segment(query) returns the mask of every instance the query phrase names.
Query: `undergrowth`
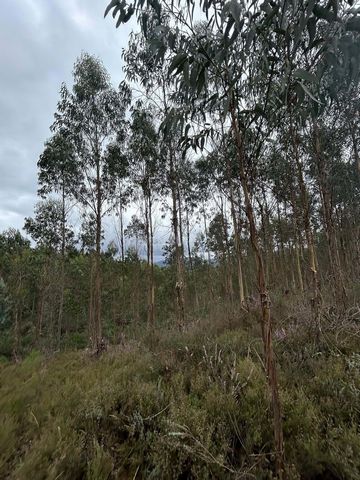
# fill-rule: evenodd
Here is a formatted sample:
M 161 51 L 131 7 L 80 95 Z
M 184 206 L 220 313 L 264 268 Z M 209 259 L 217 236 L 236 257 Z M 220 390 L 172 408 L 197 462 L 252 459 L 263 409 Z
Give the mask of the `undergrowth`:
M 91 357 L 87 351 L 70 351 L 47 357 L 34 351 L 19 364 L 2 363 L 0 372 L 0 478 L 22 480 L 86 479 L 91 480 L 126 479 L 269 479 L 273 477 L 272 427 L 255 313 L 225 322 L 196 322 L 183 334 L 170 330 L 128 335 L 120 346 L 112 347 L 100 358 Z M 306 312 L 302 316 L 289 312 L 288 316 L 276 325 L 275 336 L 282 400 L 287 468 L 289 479 L 360 479 L 360 356 L 358 352 L 360 318 L 349 311 L 340 318 L 333 312 L 323 316 L 322 333 L 318 342 L 314 340 Z

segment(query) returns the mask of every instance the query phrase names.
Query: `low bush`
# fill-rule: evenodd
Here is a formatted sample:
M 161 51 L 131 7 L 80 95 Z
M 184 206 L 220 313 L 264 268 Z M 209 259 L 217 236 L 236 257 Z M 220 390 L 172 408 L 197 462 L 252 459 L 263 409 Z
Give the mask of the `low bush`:
M 152 479 L 231 479 L 241 478 L 272 479 L 274 471 L 273 436 L 268 394 L 261 358 L 261 343 L 254 339 L 257 327 L 243 324 L 241 319 L 229 329 L 214 325 L 215 332 L 195 325 L 183 334 L 167 331 L 152 334 L 138 342 L 130 341 L 111 349 L 99 359 L 84 351 L 69 351 L 47 358 L 33 350 L 20 364 L 0 363 L 0 408 L 1 412 L 0 447 L 0 477 L 6 479 L 82 479 L 97 480 L 137 478 Z M 289 479 L 358 479 L 360 470 L 360 362 L 354 346 L 354 334 L 338 336 L 332 334 L 331 328 L 323 332 L 322 340 L 317 345 L 299 327 L 290 326 L 276 343 L 283 409 L 285 444 Z

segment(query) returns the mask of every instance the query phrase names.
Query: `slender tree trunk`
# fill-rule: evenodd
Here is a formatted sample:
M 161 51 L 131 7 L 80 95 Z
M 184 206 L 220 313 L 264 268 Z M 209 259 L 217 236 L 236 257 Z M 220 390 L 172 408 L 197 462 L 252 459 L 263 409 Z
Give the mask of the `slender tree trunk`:
M 181 199 L 181 195 L 179 185 L 177 185 L 177 190 L 178 210 L 178 214 L 179 236 L 180 246 L 181 248 L 182 262 L 184 262 L 184 251 L 185 253 L 184 246 L 183 225 L 182 204 Z
M 37 343 L 39 342 L 40 338 L 42 335 L 43 319 L 44 313 L 45 293 L 44 288 L 41 288 L 40 296 L 38 306 L 37 320 L 36 329 L 36 339 Z
M 283 231 L 281 221 L 280 203 L 278 199 L 276 208 L 277 212 L 278 232 L 278 249 L 279 267 L 279 272 L 282 272 L 283 276 L 283 283 L 287 284 L 287 271 L 286 264 L 285 251 L 283 237 Z
M 91 255 L 90 260 L 89 258 L 90 264 L 90 279 L 89 302 L 89 333 L 90 341 L 92 348 L 95 348 L 94 337 L 95 328 L 94 321 L 95 323 L 94 314 L 94 280 L 95 276 L 94 274 L 95 270 L 95 266 L 94 255 Z
M 212 299 L 214 296 L 214 292 L 212 280 L 211 275 L 211 261 L 210 250 L 208 244 L 208 232 L 206 215 L 205 206 L 203 203 L 202 210 L 202 215 L 204 226 L 205 239 L 207 256 L 207 274 L 208 284 L 210 288 L 210 293 Z
M 186 220 L 186 235 L 187 249 L 189 265 L 191 275 L 194 289 L 195 303 L 198 308 L 199 304 L 198 292 L 193 264 L 193 263 L 190 240 L 190 228 L 189 211 L 186 204 L 185 212 Z
M 118 296 L 118 304 L 122 310 L 124 306 L 124 282 L 125 284 L 124 276 L 125 250 L 124 227 L 124 215 L 123 196 L 121 186 L 121 181 L 118 188 L 120 193 L 119 198 L 119 209 L 118 209 L 120 228 L 120 248 L 121 262 L 120 285 L 120 293 Z
M 350 121 L 349 123 L 350 129 L 350 135 L 352 140 L 354 157 L 358 173 L 360 176 L 360 156 L 359 151 L 358 144 L 355 133 L 355 125 L 354 123 Z
M 299 246 L 297 240 L 295 242 L 295 252 L 296 262 L 296 266 L 298 281 L 298 286 L 301 292 L 303 293 L 304 291 L 304 286 L 302 274 L 301 264 L 300 257 Z
M 177 181 L 175 177 L 173 158 L 173 154 L 171 151 L 170 158 L 170 178 L 172 201 L 172 224 L 174 237 L 176 264 L 176 283 L 175 287 L 176 293 L 176 298 L 177 324 L 180 331 L 184 329 L 185 323 L 185 310 L 184 287 L 184 275 L 180 240 L 179 235 L 179 226 L 177 202 Z
M 148 252 L 147 250 L 149 276 L 148 280 L 148 325 L 152 328 L 154 328 L 155 322 L 155 297 L 154 274 L 154 268 L 153 245 L 153 235 L 152 212 L 152 204 L 150 188 L 149 187 L 147 194 L 147 244 Z
M 242 263 L 241 246 L 240 230 L 237 219 L 236 212 L 232 180 L 230 177 L 230 172 L 228 173 L 229 181 L 229 192 L 231 213 L 234 233 L 234 240 L 236 257 L 237 267 L 237 273 L 239 293 L 240 306 L 245 308 L 245 300 Z M 229 169 L 229 163 L 228 165 L 228 171 Z
M 13 355 L 15 361 L 18 361 L 18 357 L 20 349 L 20 319 L 19 321 L 20 313 L 20 301 L 19 299 L 22 286 L 22 274 L 21 271 L 18 279 L 18 283 L 16 291 L 16 302 L 14 310 L 14 334 L 13 353 L 12 351 Z
M 124 235 L 123 215 L 123 208 L 122 195 L 120 195 L 119 215 L 120 229 L 120 247 L 121 259 L 123 263 L 125 259 L 125 254 Z
M 334 292 L 336 298 L 345 305 L 347 296 L 345 287 L 344 280 L 337 242 L 333 217 L 331 196 L 328 184 L 328 176 L 326 171 L 325 162 L 321 149 L 320 136 L 318 125 L 314 122 L 314 144 L 317 163 L 318 181 L 320 192 L 324 221 L 325 231 L 328 245 L 329 255 L 329 259 L 331 274 L 332 284 Z
M 49 258 L 49 253 L 47 251 L 46 256 L 45 264 L 42 271 L 42 276 L 40 286 L 37 314 L 36 333 L 36 342 L 39 342 L 40 338 L 42 335 L 43 326 L 44 318 L 44 311 L 46 296 L 46 294 L 49 288 L 48 283 Z
M 311 276 L 312 290 L 313 297 L 311 301 L 314 323 L 317 329 L 317 333 L 318 335 L 321 328 L 320 323 L 320 313 L 322 301 L 320 289 L 320 284 L 318 275 L 316 254 L 315 250 L 314 239 L 310 219 L 310 204 L 303 174 L 303 168 L 299 154 L 297 134 L 295 133 L 291 115 L 290 115 L 290 127 L 295 161 L 297 172 L 298 181 L 300 189 L 300 195 L 302 207 L 304 228 L 309 258 L 309 268 Z
M 189 264 L 190 269 L 192 272 L 193 268 L 193 265 L 191 249 L 190 240 L 190 229 L 189 212 L 187 208 L 186 209 L 185 213 L 186 217 L 186 233 L 187 249 Z
M 266 272 L 265 273 L 267 280 L 271 279 L 271 274 L 276 274 L 276 264 L 274 259 L 274 267 L 271 271 L 270 267 L 272 256 L 275 260 L 275 254 L 269 251 L 273 249 L 269 247 L 268 234 L 267 236 L 268 226 L 269 222 L 267 213 L 264 212 L 265 195 L 263 191 L 263 200 L 264 198 L 263 204 L 260 204 L 261 229 L 263 246 L 264 256 L 264 260 Z
M 298 212 L 294 190 L 291 185 L 290 191 L 291 190 L 290 197 L 293 214 L 293 220 L 292 225 L 294 241 L 295 255 L 295 259 L 296 267 L 298 282 L 298 286 L 302 294 L 304 291 L 304 286 L 302 270 L 301 263 L 301 245 L 300 247 L 301 241 L 301 236 L 299 232 L 298 223 Z
M 205 238 L 207 253 L 207 260 L 209 265 L 211 264 L 211 260 L 210 251 L 208 247 L 208 231 L 207 224 L 206 213 L 204 205 L 203 204 L 202 212 L 203 216 L 204 228 Z
M 225 275 L 226 294 L 230 300 L 231 304 L 233 303 L 234 292 L 233 288 L 232 271 L 232 261 L 229 242 L 227 227 L 226 214 L 223 203 L 223 199 L 224 198 L 220 197 L 221 201 L 221 222 L 222 226 L 224 243 L 225 247 L 223 254 L 224 259 Z
M 64 297 L 65 281 L 65 261 L 66 225 L 65 195 L 65 189 L 63 184 L 62 193 L 62 229 L 61 248 L 60 285 L 60 293 L 59 306 L 57 332 L 57 343 L 59 349 L 61 345 L 61 337 L 63 318 Z
M 103 347 L 102 342 L 102 332 L 101 309 L 101 240 L 102 218 L 101 212 L 102 208 L 101 177 L 100 179 L 100 160 L 98 157 L 96 167 L 97 171 L 96 182 L 96 199 L 97 203 L 96 208 L 96 239 L 95 262 L 95 278 L 93 302 L 94 307 L 93 316 L 94 314 L 93 344 L 94 350 L 98 353 L 100 353 Z
M 249 222 L 251 244 L 256 258 L 258 278 L 258 287 L 260 296 L 262 315 L 262 334 L 264 347 L 265 365 L 268 383 L 271 397 L 271 401 L 273 416 L 274 436 L 276 455 L 276 473 L 281 480 L 285 475 L 285 467 L 283 437 L 282 416 L 281 404 L 279 394 L 276 364 L 272 341 L 272 322 L 270 312 L 270 300 L 266 285 L 265 272 L 263 259 L 258 240 L 258 235 L 254 216 L 254 212 L 249 193 L 247 175 L 245 171 L 243 145 L 243 141 L 236 114 L 234 100 L 230 108 L 233 132 L 239 165 L 240 178 L 243 190 L 246 214 Z

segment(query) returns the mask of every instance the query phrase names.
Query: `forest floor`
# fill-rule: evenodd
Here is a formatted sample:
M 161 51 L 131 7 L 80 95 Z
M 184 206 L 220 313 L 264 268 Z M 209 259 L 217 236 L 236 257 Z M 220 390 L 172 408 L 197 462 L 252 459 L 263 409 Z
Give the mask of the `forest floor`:
M 155 333 L 127 331 L 123 344 L 112 347 L 98 359 L 86 351 L 70 351 L 46 356 L 34 351 L 18 364 L 2 363 L 0 367 L 0 478 L 21 480 L 132 479 L 231 479 L 241 478 L 272 479 L 273 464 L 271 415 L 261 356 L 262 351 L 256 311 L 225 319 L 219 315 L 190 325 L 185 333 L 162 329 Z M 287 468 L 289 479 L 360 479 L 360 349 L 360 310 L 355 307 L 340 314 L 330 309 L 323 311 L 321 335 L 317 339 L 310 321 L 310 312 L 294 303 L 276 324 L 274 333 L 282 401 Z

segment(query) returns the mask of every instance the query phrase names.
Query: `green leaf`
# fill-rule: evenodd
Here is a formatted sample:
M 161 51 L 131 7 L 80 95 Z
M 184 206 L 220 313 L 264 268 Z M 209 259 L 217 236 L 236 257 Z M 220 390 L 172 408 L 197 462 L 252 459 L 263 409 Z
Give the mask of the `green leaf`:
M 229 34 L 230 31 L 235 22 L 234 18 L 233 17 L 229 17 L 224 34 L 225 44 L 228 44 Z
M 317 77 L 311 73 L 306 70 L 302 69 L 298 69 L 293 72 L 294 77 L 310 82 L 315 83 L 317 83 Z
M 198 76 L 197 81 L 197 95 L 200 95 L 201 91 L 202 92 L 205 82 L 205 67 L 202 67 Z
M 107 16 L 111 9 L 115 7 L 116 6 L 118 6 L 119 2 L 119 0 L 111 0 L 111 1 L 106 8 L 104 15 L 104 19 Z
M 308 96 L 314 101 L 319 104 L 321 104 L 321 102 L 317 99 L 316 98 L 312 93 L 306 86 L 306 85 L 300 82 L 299 83 L 299 84 L 303 89 Z
M 132 6 L 131 5 L 128 9 L 128 12 L 124 15 L 123 22 L 123 23 L 127 23 L 130 19 L 134 13 L 135 11 L 134 7 Z
M 239 30 L 236 28 L 233 33 L 230 39 L 229 38 L 228 46 L 231 46 L 236 40 L 239 34 Z M 243 19 L 240 23 L 240 30 L 244 23 Z
M 248 50 L 256 35 L 256 32 L 254 28 L 252 28 L 248 33 L 246 36 L 246 43 L 245 47 L 247 51 Z
M 187 58 L 187 54 L 182 52 L 183 53 L 178 53 L 173 59 L 170 65 L 168 73 L 169 73 L 169 75 L 177 68 L 181 66 L 186 60 Z
M 335 21 L 337 17 L 336 14 L 329 9 L 328 8 L 317 5 L 316 4 L 313 10 L 314 15 L 317 16 L 317 17 L 328 21 L 329 23 Z
M 120 5 L 116 5 L 114 9 L 113 8 L 112 16 L 114 20 L 117 14 L 118 14 L 121 9 Z
M 183 65 L 183 70 L 184 80 L 187 85 L 189 85 L 189 61 L 186 59 Z
M 240 5 L 237 0 L 231 0 L 229 7 L 229 10 L 235 22 L 237 30 L 240 30 L 240 23 L 241 9 Z
M 190 81 L 190 85 L 193 90 L 195 90 L 197 82 L 198 72 L 198 65 L 197 63 L 193 63 L 191 68 Z

